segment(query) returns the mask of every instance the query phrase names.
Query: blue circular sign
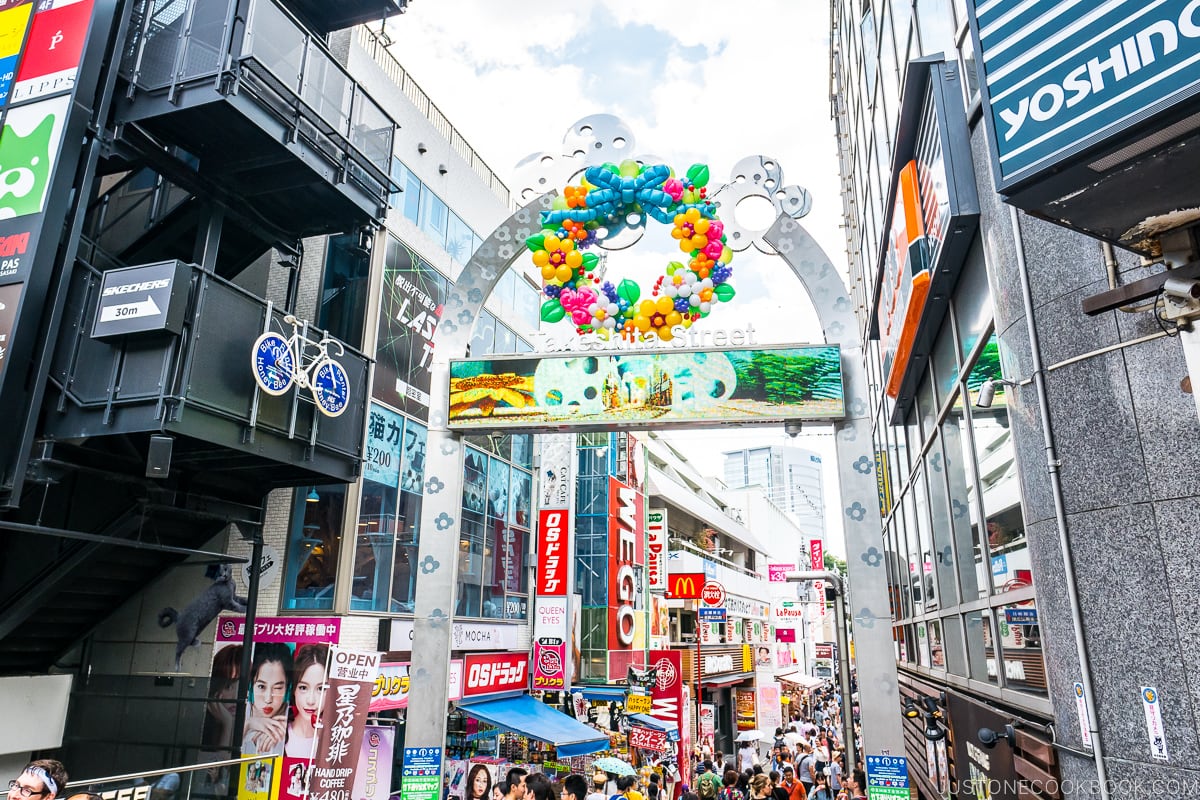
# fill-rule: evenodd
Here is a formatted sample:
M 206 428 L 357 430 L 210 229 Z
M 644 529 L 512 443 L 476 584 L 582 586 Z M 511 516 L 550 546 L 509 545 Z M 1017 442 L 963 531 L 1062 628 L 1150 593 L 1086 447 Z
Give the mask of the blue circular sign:
M 278 333 L 267 331 L 256 340 L 252 353 L 252 369 L 257 385 L 267 394 L 277 396 L 285 394 L 295 381 L 296 365 L 293 353 L 286 338 Z
M 336 417 L 343 413 L 348 404 L 350 392 L 348 374 L 339 362 L 327 358 L 315 368 L 311 384 L 312 392 L 317 406 L 326 416 Z

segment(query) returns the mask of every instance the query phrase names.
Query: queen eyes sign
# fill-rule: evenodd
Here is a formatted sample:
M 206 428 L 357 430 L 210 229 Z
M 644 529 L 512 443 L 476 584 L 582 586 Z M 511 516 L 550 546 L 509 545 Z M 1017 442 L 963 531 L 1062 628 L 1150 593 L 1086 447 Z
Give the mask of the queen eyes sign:
M 799 420 L 836 420 L 845 414 L 839 347 L 819 345 L 770 347 L 752 350 L 719 349 L 594 353 L 532 357 L 527 356 L 453 360 L 450 369 L 450 427 L 457 429 L 536 429 L 551 425 L 578 429 L 647 428 L 666 425 L 705 427 L 715 424 L 746 424 Z

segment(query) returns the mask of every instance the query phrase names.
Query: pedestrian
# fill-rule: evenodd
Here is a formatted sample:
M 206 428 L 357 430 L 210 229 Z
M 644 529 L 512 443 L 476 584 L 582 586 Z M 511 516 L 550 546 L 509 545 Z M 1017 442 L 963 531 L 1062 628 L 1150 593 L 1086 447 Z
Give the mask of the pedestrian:
M 746 740 L 738 750 L 738 767 L 739 771 L 743 771 L 750 770 L 758 761 L 757 749 L 752 741 Z
M 711 769 L 712 763 L 707 761 L 701 763 L 695 783 L 696 792 L 700 800 L 716 800 L 722 788 L 722 779 Z
M 507 772 L 505 778 L 505 782 L 508 786 L 508 790 L 505 796 L 506 800 L 523 800 L 526 796 L 526 787 L 525 782 L 528 775 L 528 771 L 520 767 L 512 767 Z
M 644 795 L 638 790 L 638 778 L 634 775 L 625 775 L 619 777 L 617 781 L 618 795 L 626 800 L 645 800 Z
M 769 800 L 771 797 L 772 784 L 771 780 L 767 775 L 757 774 L 749 781 L 750 800 Z
M 656 773 L 652 773 L 649 778 L 646 794 L 647 800 L 659 800 L 662 796 L 662 790 L 660 785 L 661 777 Z
M 68 781 L 68 774 L 64 766 L 60 761 L 49 759 L 41 759 L 28 762 L 16 779 L 9 781 L 8 800 L 34 800 L 54 800 L 65 787 Z
M 562 800 L 588 800 L 589 795 L 588 788 L 588 782 L 583 776 L 577 773 L 571 773 L 565 777 L 562 783 L 563 787 L 562 792 Z
M 800 748 L 802 754 L 799 762 L 797 766 L 798 779 L 804 787 L 806 795 L 811 793 L 816 779 L 815 760 L 810 746 L 806 743 L 801 743 Z
M 552 783 L 548 777 L 541 773 L 534 773 L 525 775 L 522 784 L 524 796 L 530 797 L 533 800 L 554 800 L 554 791 Z
M 802 783 L 795 779 L 794 767 L 788 763 L 783 770 L 783 786 L 786 790 L 788 795 L 788 800 L 806 800 L 807 794 Z
M 829 777 L 829 786 L 834 793 L 840 792 L 841 788 L 841 777 L 843 773 L 842 760 L 842 755 L 839 751 L 833 755 L 828 771 Z
M 813 792 L 808 800 L 835 800 L 834 794 L 828 785 L 827 778 L 822 774 L 817 776 Z
M 592 773 L 591 786 L 591 790 L 587 795 L 585 800 L 607 800 L 607 796 L 605 792 L 605 788 L 607 781 L 607 776 L 602 770 L 597 770 Z
M 716 751 L 711 762 L 710 769 L 716 773 L 719 779 L 724 773 L 727 767 L 725 761 L 725 757 L 722 751 Z
M 731 769 L 727 769 L 724 774 L 722 781 L 722 788 L 719 795 L 719 800 L 746 800 L 745 796 L 741 793 L 737 787 L 739 777 L 739 773 L 735 770 Z

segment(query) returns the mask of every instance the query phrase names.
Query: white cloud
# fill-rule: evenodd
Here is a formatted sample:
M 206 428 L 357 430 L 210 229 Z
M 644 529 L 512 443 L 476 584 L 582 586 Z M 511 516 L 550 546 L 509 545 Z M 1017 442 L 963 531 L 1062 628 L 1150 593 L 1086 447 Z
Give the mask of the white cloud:
M 739 3 L 698 0 L 686 3 L 585 0 L 556 5 L 517 0 L 416 0 L 404 15 L 388 22 L 394 54 L 496 173 L 510 182 L 517 162 L 531 153 L 560 152 L 564 133 L 580 118 L 611 112 L 632 126 L 640 154 L 657 154 L 681 171 L 696 160 L 709 163 L 715 186 L 726 180 L 738 159 L 761 154 L 778 160 L 786 183 L 804 186 L 813 196 L 813 210 L 802 222 L 844 274 L 845 253 L 834 130 L 830 115 L 828 67 L 829 6 L 792 0 L 745 0 Z M 781 260 L 746 252 L 734 257 L 737 300 L 702 323 L 733 329 L 752 319 L 766 342 L 817 341 L 821 337 L 806 293 Z M 779 429 L 730 429 L 684 439 L 697 443 L 686 449 L 706 474 L 720 475 L 720 451 L 762 440 L 778 444 L 790 443 Z M 612 255 L 609 278 L 635 277 L 646 290 L 672 256 L 667 246 L 653 247 L 646 245 Z M 827 508 L 838 509 L 832 438 L 801 439 L 794 442 L 822 453 L 826 466 Z M 840 514 L 829 513 L 830 535 L 840 541 Z M 636 52 L 643 42 L 659 43 L 660 51 Z

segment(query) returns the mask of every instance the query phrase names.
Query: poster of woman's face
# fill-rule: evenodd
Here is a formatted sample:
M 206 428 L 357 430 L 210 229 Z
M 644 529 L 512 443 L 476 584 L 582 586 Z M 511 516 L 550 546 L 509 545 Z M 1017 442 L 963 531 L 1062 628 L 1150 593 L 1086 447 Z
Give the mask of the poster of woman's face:
M 463 503 L 465 509 L 480 514 L 484 513 L 486 500 L 486 483 L 487 457 L 480 452 L 468 447 L 465 454 L 464 472 Z
M 513 469 L 512 474 L 511 522 L 519 527 L 526 528 L 530 527 L 531 509 L 531 476 L 519 470 Z
M 491 458 L 489 462 L 488 477 L 488 516 L 502 521 L 507 519 L 509 504 L 510 476 L 510 467 L 499 459 Z

